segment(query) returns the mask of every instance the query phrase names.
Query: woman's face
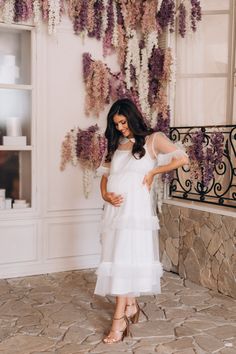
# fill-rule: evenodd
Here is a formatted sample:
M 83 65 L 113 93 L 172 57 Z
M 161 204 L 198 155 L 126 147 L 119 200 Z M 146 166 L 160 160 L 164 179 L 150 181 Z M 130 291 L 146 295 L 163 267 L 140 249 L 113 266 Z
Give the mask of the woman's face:
M 133 137 L 133 135 L 131 131 L 128 126 L 127 118 L 126 117 L 122 115 L 116 114 L 113 118 L 114 123 L 117 130 L 120 131 L 123 136 L 129 138 Z

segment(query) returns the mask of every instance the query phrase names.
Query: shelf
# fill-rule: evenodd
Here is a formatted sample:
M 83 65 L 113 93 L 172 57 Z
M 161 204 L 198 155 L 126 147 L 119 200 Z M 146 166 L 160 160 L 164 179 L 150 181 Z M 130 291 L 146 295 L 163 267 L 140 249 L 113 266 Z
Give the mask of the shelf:
M 15 146 L 11 145 L 13 146 L 9 145 L 9 146 L 4 145 L 0 145 L 0 151 L 30 151 L 32 150 L 32 146 L 31 145 L 21 146 Z
M 32 90 L 32 85 L 16 84 L 8 84 L 0 83 L 0 89 L 12 89 L 16 90 L 14 89 L 21 90 Z

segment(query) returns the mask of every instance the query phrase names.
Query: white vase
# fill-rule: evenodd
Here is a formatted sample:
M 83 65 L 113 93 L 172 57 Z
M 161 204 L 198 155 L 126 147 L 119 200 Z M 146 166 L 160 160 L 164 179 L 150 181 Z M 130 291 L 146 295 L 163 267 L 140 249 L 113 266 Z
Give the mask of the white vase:
M 21 119 L 20 117 L 16 117 L 12 116 L 14 117 L 8 117 L 6 120 L 6 128 L 7 136 L 21 136 L 22 134 L 21 123 Z

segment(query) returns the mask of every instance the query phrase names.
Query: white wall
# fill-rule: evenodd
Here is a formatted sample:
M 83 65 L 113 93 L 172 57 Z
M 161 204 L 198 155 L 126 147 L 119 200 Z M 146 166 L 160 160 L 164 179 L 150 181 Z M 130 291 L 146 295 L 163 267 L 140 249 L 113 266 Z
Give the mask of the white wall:
M 83 128 L 95 123 L 104 128 L 106 124 L 106 114 L 108 109 L 98 118 L 84 116 L 84 100 L 85 92 L 82 74 L 82 54 L 89 51 L 95 59 L 102 59 L 102 44 L 94 39 L 82 38 L 73 34 L 72 22 L 64 18 L 55 36 L 48 36 L 46 27 L 37 29 L 35 38 L 36 56 L 33 60 L 35 64 L 34 82 L 35 88 L 34 95 L 34 106 L 33 143 L 34 147 L 33 158 L 33 209 L 24 213 L 1 213 L 0 240 L 0 278 L 50 272 L 73 269 L 93 267 L 97 265 L 100 257 L 99 224 L 103 204 L 99 192 L 99 178 L 94 179 L 93 189 L 88 199 L 84 198 L 82 179 L 83 175 L 81 167 L 67 166 L 66 171 L 60 172 L 60 165 L 61 143 L 67 131 L 76 126 Z M 115 55 L 105 59 L 112 70 L 119 70 Z

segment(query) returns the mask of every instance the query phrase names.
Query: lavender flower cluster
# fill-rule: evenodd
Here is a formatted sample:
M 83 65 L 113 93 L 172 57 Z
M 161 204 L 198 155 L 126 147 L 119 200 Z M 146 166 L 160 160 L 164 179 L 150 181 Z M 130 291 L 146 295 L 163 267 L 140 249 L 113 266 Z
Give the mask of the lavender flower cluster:
M 191 143 L 188 147 L 188 153 L 190 160 L 191 171 L 192 179 L 201 179 L 201 183 L 203 188 L 207 188 L 214 177 L 214 172 L 217 166 L 222 162 L 223 156 L 224 137 L 222 132 L 213 132 L 210 138 L 206 135 L 203 129 L 198 131 L 191 136 Z
M 165 0 L 164 2 L 163 0 L 159 11 L 156 16 L 158 24 L 159 24 L 162 29 L 165 29 L 169 24 L 170 28 L 171 33 L 172 32 L 174 31 L 174 27 L 175 9 L 175 1 L 173 0 Z
M 170 132 L 170 109 L 168 105 L 167 116 L 166 118 L 163 118 L 163 113 L 161 112 L 158 113 L 157 122 L 154 128 L 153 127 L 154 131 L 158 132 L 158 131 L 162 132 L 166 134 L 166 136 L 169 136 Z
M 102 35 L 102 15 L 104 10 L 103 1 L 101 0 L 96 0 L 94 4 L 94 26 L 93 30 L 90 34 L 91 37 L 95 37 L 98 40 L 100 40 Z
M 151 105 L 155 102 L 160 86 L 160 81 L 163 75 L 164 56 L 164 52 L 160 47 L 153 49 L 151 57 L 150 56 L 148 65 L 149 69 L 149 90 L 148 97 L 150 105 Z
M 105 137 L 98 132 L 100 127 L 96 124 L 91 126 L 84 130 L 78 129 L 76 144 L 76 155 L 78 159 L 84 167 L 94 170 L 99 166 L 102 160 L 106 147 L 106 141 Z
M 16 0 L 14 4 L 14 21 L 17 22 L 22 21 L 26 21 L 32 16 L 33 12 L 33 3 L 25 0 Z
M 197 27 L 197 21 L 200 21 L 201 19 L 201 10 L 200 1 L 198 0 L 191 0 L 191 27 L 194 32 L 196 31 Z
M 178 31 L 181 37 L 184 38 L 184 37 L 186 33 L 186 9 L 184 3 L 180 3 L 179 8 L 179 16 Z

